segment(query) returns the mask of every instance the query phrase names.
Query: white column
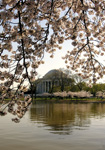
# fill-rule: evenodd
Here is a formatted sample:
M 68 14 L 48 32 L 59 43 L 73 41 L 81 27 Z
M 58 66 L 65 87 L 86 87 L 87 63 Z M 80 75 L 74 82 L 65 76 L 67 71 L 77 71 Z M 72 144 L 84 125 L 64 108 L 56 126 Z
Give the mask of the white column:
M 48 93 L 49 91 L 49 80 L 48 82 Z
M 43 80 L 42 83 L 41 94 L 43 91 Z
M 46 92 L 46 80 L 45 83 L 45 91 L 43 92 Z

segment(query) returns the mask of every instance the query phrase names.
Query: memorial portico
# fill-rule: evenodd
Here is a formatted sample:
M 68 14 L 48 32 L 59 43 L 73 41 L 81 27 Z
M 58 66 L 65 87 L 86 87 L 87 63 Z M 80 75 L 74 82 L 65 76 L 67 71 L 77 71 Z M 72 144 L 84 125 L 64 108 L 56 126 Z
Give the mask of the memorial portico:
M 38 86 L 37 85 L 37 89 L 38 93 L 42 93 L 49 92 L 50 88 L 51 90 L 52 85 L 52 81 L 50 80 L 42 80 Z
M 49 92 L 50 88 L 51 90 L 52 84 L 51 80 L 44 80 L 46 81 L 42 81 L 42 85 L 43 89 L 42 87 L 42 92 Z
M 46 93 L 50 92 L 50 91 L 53 85 L 54 86 L 59 86 L 59 77 L 56 75 L 59 75 L 59 70 L 57 70 L 55 69 L 50 71 L 46 74 L 45 75 L 43 78 L 41 78 L 39 83 L 37 84 L 36 89 L 37 93 L 45 93 L 48 92 Z

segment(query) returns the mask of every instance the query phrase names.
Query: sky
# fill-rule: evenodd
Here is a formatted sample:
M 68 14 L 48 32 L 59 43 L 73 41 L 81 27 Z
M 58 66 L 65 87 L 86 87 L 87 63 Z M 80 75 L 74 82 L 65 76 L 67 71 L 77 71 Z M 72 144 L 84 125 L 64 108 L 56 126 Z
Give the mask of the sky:
M 54 58 L 50 58 L 50 54 L 46 53 L 45 54 L 44 59 L 43 59 L 45 63 L 40 65 L 38 69 L 37 70 L 38 76 L 42 77 L 43 76 L 49 71 L 53 69 L 57 69 L 62 68 L 66 69 L 66 67 L 65 60 L 61 58 L 65 56 L 67 51 L 73 48 L 72 47 L 72 46 L 70 42 L 66 41 L 65 41 L 62 46 L 62 49 L 61 50 L 57 50 L 55 53 Z

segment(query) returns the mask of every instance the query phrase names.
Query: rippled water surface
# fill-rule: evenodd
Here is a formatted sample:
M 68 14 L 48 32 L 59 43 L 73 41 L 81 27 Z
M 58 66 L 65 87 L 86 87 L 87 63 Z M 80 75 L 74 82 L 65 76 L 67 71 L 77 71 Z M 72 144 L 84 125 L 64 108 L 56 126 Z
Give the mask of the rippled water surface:
M 4 117 L 0 117 L 0 150 L 9 150 L 7 149 L 14 150 L 105 150 L 105 104 L 90 103 L 86 104 L 82 104 L 56 103 L 52 103 L 36 102 L 36 104 L 33 104 L 30 109 L 21 121 L 20 123 L 15 123 L 11 121 L 11 118 L 13 118 L 13 116 L 9 114 Z

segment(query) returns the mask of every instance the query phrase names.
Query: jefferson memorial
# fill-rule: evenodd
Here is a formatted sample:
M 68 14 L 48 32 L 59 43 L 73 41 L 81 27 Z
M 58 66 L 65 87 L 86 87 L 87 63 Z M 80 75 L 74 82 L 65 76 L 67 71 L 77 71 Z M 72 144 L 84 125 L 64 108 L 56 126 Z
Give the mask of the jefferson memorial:
M 53 69 L 55 70 L 52 70 L 47 73 L 42 77 L 44 78 L 38 79 L 36 87 L 36 93 L 45 93 L 50 91 L 53 85 L 54 86 L 59 86 L 60 82 L 61 73 L 63 73 L 59 70 Z

